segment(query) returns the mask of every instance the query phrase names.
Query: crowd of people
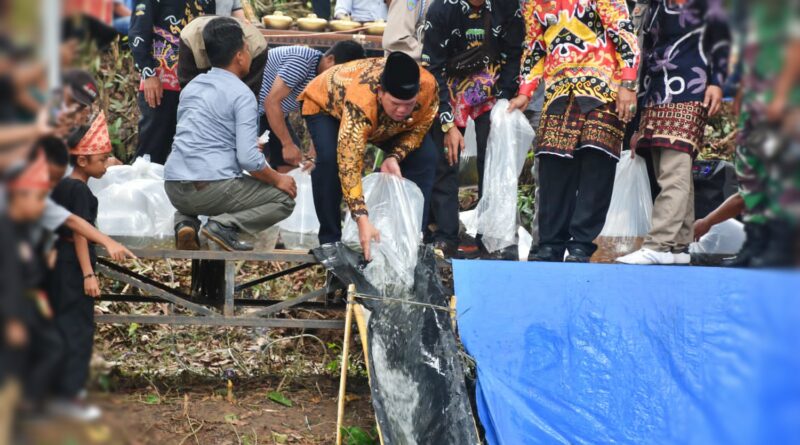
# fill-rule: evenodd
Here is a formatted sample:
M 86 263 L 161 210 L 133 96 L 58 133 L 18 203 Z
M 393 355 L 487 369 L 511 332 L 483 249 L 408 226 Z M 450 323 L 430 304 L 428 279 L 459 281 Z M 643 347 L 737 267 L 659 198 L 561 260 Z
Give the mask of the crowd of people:
M 737 63 L 745 65 L 750 54 L 776 48 L 791 50 L 792 22 L 780 23 L 775 34 L 759 39 L 760 28 L 747 21 L 748 13 L 729 15 L 719 0 L 515 2 L 461 1 L 408 2 L 401 8 L 388 4 L 389 20 L 382 44 L 405 74 L 382 68 L 389 58 L 367 58 L 364 49 L 354 41 L 338 43 L 325 54 L 309 47 L 291 46 L 268 49 L 259 29 L 234 14 L 243 37 L 246 66 L 228 69 L 209 62 L 207 26 L 223 17 L 218 1 L 134 2 L 129 41 L 141 79 L 139 87 L 139 143 L 135 156 L 149 155 L 152 161 L 167 164 L 167 191 L 176 209 L 176 237 L 179 248 L 198 248 L 200 231 L 225 249 L 250 249 L 251 244 L 240 239 L 280 220 L 289 207 L 266 218 L 259 209 L 280 196 L 236 203 L 220 198 L 233 191 L 220 186 L 225 181 L 240 184 L 258 181 L 294 197 L 285 173 L 300 166 L 311 170 L 315 206 L 321 223 L 320 243 L 339 240 L 342 196 L 359 223 L 364 240 L 378 237 L 364 207 L 360 180 L 367 143 L 379 146 L 387 155 L 380 171 L 405 175 L 419 186 L 425 198 L 423 228 L 426 242 L 434 244 L 446 257 L 477 256 L 488 259 L 516 259 L 517 245 L 489 253 L 477 234 L 477 253 L 459 249 L 459 160 L 468 121 L 475 122 L 479 197 L 483 189 L 483 173 L 491 125 L 489 112 L 500 98 L 510 100 L 509 111 L 523 110 L 538 134 L 533 146 L 536 193 L 531 261 L 588 262 L 597 248 L 595 241 L 605 222 L 613 188 L 616 164 L 624 150 L 647 159 L 657 188 L 651 229 L 640 250 L 616 260 L 630 264 L 687 264 L 695 225 L 702 230 L 710 220 L 695 223 L 692 164 L 703 144 L 708 120 L 720 112 L 734 54 L 742 54 Z M 768 213 L 788 223 L 761 223 L 765 218 L 745 216 L 749 241 L 744 252 L 769 244 L 768 230 L 782 241 L 792 236 L 792 213 L 774 208 Z M 391 78 L 414 74 L 419 92 L 412 96 L 394 96 L 386 83 Z M 305 150 L 287 116 L 298 110 L 303 115 L 313 144 Z M 793 244 L 779 242 L 782 255 L 771 254 L 764 266 L 790 263 Z M 213 107 L 228 102 L 240 79 L 252 93 L 229 107 Z M 790 79 L 792 66 L 780 52 L 770 58 L 782 67 L 770 75 Z M 771 6 L 744 6 L 753 16 L 772 21 Z M 264 222 L 253 227 L 229 215 L 242 212 Z M 435 98 L 431 101 L 424 86 L 429 73 L 435 81 Z M 205 212 L 217 219 L 202 229 L 196 216 Z M 779 97 L 789 96 L 794 80 L 780 82 Z M 746 75 L 738 91 L 751 92 L 758 88 Z M 244 108 L 257 125 L 239 128 Z M 267 131 L 270 136 L 262 148 L 252 139 Z M 731 35 L 733 19 L 740 21 L 745 32 Z M 227 154 L 224 163 L 215 156 L 196 156 L 201 151 Z M 751 93 L 738 102 L 747 110 L 754 98 Z M 740 172 L 747 166 L 747 156 L 737 155 Z M 244 98 L 255 98 L 255 116 Z M 228 57 L 240 48 L 225 44 Z M 390 111 L 397 104 L 402 115 L 392 117 Z M 219 108 L 231 111 L 229 116 L 214 115 Z M 216 126 L 230 119 L 225 132 Z M 209 94 L 218 83 L 219 98 Z M 791 190 L 792 180 L 778 181 Z M 226 14 L 241 10 L 236 3 Z M 736 264 L 750 264 L 741 256 Z
M 659 191 L 653 203 L 652 227 L 640 249 L 616 260 L 628 264 L 690 264 L 689 243 L 726 218 L 742 216 L 747 242 L 729 265 L 743 267 L 789 267 L 798 263 L 797 234 L 800 212 L 800 39 L 797 1 L 784 5 L 744 3 L 731 15 L 718 0 L 500 0 L 410 0 L 359 6 L 388 12 L 384 57 L 370 57 L 357 41 L 340 41 L 324 52 L 302 46 L 269 47 L 262 33 L 244 18 L 240 0 L 136 0 L 113 9 L 129 20 L 128 42 L 138 71 L 139 136 L 135 154 L 165 165 L 165 190 L 175 209 L 175 240 L 177 249 L 200 249 L 200 234 L 224 250 L 245 251 L 254 247 L 247 239 L 286 218 L 292 211 L 298 187 L 287 172 L 298 167 L 310 171 L 321 244 L 340 241 L 344 203 L 357 224 L 365 259 L 370 260 L 370 243 L 381 239 L 365 203 L 362 179 L 368 143 L 384 152 L 379 171 L 409 179 L 420 188 L 424 198 L 423 237 L 449 259 L 466 255 L 459 247 L 459 165 L 468 121 L 475 122 L 479 196 L 483 190 L 487 146 L 492 130 L 490 112 L 500 99 L 508 99 L 508 112 L 524 112 L 536 134 L 534 143 L 535 213 L 530 261 L 589 262 L 609 210 L 617 162 L 625 150 L 650 162 Z M 93 333 L 93 299 L 101 294 L 95 270 L 97 243 L 115 260 L 133 256 L 129 250 L 93 228 L 99 206 L 87 183 L 115 164 L 105 114 L 97 102 L 98 86 L 88 72 L 70 69 L 46 106 L 39 99 L 44 69 L 5 35 L 0 41 L 0 141 L 2 272 L 0 387 L 0 433 L 7 430 L 11 407 L 18 398 L 25 413 L 34 414 L 45 409 L 82 419 L 95 419 L 100 411 L 84 402 Z M 740 115 L 740 135 L 735 156 L 740 191 L 707 217 L 695 221 L 692 164 L 703 143 L 707 120 L 721 111 L 726 80 L 738 62 L 744 72 L 734 108 Z M 477 235 L 477 256 L 486 259 L 515 260 L 517 245 L 491 253 Z M 300 112 L 313 144 L 304 148 L 287 115 Z M 75 41 L 66 41 L 61 53 L 68 65 Z M 200 215 L 210 217 L 201 228 Z
M 63 85 L 42 110 L 30 118 L 20 107 L 26 103 L 20 100 L 20 66 L 28 66 L 30 59 L 14 57 L 20 49 L 5 36 L 0 41 L 0 55 L 3 86 L 0 170 L 3 176 L 0 223 L 2 283 L 0 306 L 4 340 L 0 349 L 0 395 L 3 407 L 0 423 L 0 441 L 7 443 L 9 420 L 15 406 L 28 416 L 39 416 L 43 411 L 89 421 L 100 416 L 99 409 L 85 402 L 94 331 L 94 299 L 100 296 L 99 280 L 95 273 L 97 244 L 102 246 L 113 259 L 133 258 L 129 250 L 94 228 L 98 204 L 87 184 L 90 178 L 101 178 L 109 166 L 120 162 L 111 156 L 112 147 L 104 112 L 97 107 L 98 86 L 88 71 L 66 70 L 62 77 Z

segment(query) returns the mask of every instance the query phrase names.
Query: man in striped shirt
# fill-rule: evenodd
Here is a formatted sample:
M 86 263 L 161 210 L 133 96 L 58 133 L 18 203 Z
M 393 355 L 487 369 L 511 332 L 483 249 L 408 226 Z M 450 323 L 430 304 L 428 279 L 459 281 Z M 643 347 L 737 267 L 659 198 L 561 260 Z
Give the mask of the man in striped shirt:
M 300 142 L 288 120 L 287 114 L 300 108 L 297 98 L 311 80 L 332 66 L 365 57 L 365 52 L 362 46 L 354 41 L 342 41 L 337 43 L 325 53 L 303 46 L 284 46 L 270 50 L 264 71 L 259 99 L 259 133 L 269 130 L 268 154 L 270 163 L 278 172 L 286 172 L 299 165 L 302 160 L 302 153 L 299 147 Z

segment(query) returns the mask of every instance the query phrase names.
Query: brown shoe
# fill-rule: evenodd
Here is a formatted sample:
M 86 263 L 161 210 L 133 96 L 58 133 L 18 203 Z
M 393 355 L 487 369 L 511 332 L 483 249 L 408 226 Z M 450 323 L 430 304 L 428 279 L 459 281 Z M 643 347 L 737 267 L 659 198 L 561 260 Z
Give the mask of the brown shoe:
M 197 227 L 190 223 L 182 222 L 175 226 L 175 242 L 177 250 L 200 250 L 200 247 Z

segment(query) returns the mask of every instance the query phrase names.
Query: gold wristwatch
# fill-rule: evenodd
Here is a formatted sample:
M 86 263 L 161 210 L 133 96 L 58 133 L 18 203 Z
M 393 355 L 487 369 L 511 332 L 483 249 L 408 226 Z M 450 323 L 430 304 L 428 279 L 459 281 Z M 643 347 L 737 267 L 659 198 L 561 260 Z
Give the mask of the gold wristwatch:
M 454 122 L 449 122 L 441 125 L 441 129 L 444 134 L 448 133 L 450 129 L 454 127 L 455 126 Z

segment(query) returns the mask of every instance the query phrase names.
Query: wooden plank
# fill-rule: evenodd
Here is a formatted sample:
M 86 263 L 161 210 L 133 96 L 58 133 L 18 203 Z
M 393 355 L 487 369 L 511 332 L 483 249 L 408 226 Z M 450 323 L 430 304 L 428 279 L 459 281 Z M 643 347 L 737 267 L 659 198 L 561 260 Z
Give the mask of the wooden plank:
M 223 282 L 223 298 L 224 296 L 223 312 L 224 316 L 231 317 L 235 315 L 234 297 L 235 285 L 235 261 L 226 261 L 225 264 Z
M 252 313 L 249 315 L 262 317 L 271 314 L 273 314 L 301 303 L 318 298 L 327 294 L 326 289 L 319 289 L 300 296 L 283 301 L 283 302 L 272 305 L 264 309 L 259 310 Z
M 110 314 L 101 314 L 95 316 L 96 323 L 113 324 L 128 324 L 133 323 L 146 324 L 213 326 L 242 327 L 293 328 L 302 329 L 344 329 L 344 320 L 283 319 L 269 318 L 239 317 L 206 317 L 184 316 L 136 315 Z
M 268 252 L 236 252 L 205 250 L 192 251 L 186 250 L 163 249 L 155 248 L 132 248 L 131 250 L 138 258 L 155 259 L 185 259 L 239 261 L 263 261 L 317 263 L 316 259 L 312 254 L 302 251 L 280 250 L 276 250 Z M 98 256 L 107 257 L 107 252 L 101 246 L 97 246 L 97 250 Z
M 115 270 L 102 263 L 98 262 L 97 267 L 99 272 L 113 279 L 120 281 L 138 288 L 152 295 L 159 297 L 166 301 L 180 306 L 193 311 L 201 315 L 210 316 L 216 316 L 217 314 L 211 310 L 203 306 L 193 303 L 174 294 L 123 272 Z

